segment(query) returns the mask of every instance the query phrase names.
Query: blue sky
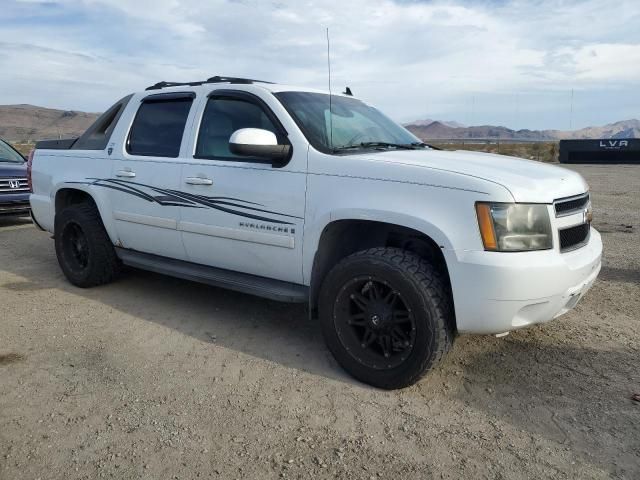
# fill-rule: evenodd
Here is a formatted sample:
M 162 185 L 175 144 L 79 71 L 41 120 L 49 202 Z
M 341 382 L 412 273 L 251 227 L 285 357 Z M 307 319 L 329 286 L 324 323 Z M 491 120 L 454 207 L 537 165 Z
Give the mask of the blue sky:
M 327 88 L 325 27 L 331 32 L 333 84 L 339 89 L 348 84 L 357 95 L 401 121 L 426 118 L 458 121 L 467 124 L 496 124 L 516 128 L 577 128 L 640 117 L 640 6 L 639 0 L 600 1 L 445 1 L 305 0 L 301 1 L 215 0 L 71 0 L 61 1 L 3 0 L 0 20 L 0 104 L 27 103 L 56 108 L 102 111 L 118 98 L 160 80 L 185 81 L 203 79 L 215 74 L 253 77 L 318 88 Z M 574 112 L 570 116 L 572 89 Z

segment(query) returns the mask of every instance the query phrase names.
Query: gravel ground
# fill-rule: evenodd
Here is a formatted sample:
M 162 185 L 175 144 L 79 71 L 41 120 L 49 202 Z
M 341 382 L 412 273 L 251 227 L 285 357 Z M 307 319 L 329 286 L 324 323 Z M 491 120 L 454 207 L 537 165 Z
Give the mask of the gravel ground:
M 640 404 L 630 398 L 640 387 L 640 166 L 585 166 L 577 168 L 592 185 L 596 226 L 602 232 L 606 250 L 603 270 L 594 288 L 571 313 L 549 324 L 513 333 L 504 338 L 459 336 L 453 351 L 435 371 L 412 388 L 390 392 L 376 390 L 347 378 L 324 347 L 318 326 L 307 319 L 304 307 L 286 305 L 135 270 L 113 285 L 87 290 L 74 288 L 64 280 L 56 261 L 52 241 L 25 221 L 0 220 L 0 479 L 151 478 L 311 478 L 640 478 Z

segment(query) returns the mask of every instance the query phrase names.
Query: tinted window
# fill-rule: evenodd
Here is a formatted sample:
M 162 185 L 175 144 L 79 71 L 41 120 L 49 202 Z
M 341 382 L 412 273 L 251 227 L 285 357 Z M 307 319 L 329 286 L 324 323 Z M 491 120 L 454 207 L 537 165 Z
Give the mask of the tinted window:
M 170 157 L 175 157 L 179 155 L 180 146 L 187 118 L 192 102 L 192 98 L 176 98 L 167 100 L 156 100 L 143 102 L 138 111 L 130 132 L 127 149 L 130 154 L 136 155 Z
M 242 99 L 230 98 L 209 98 L 203 116 L 196 149 L 196 157 L 203 158 L 234 159 L 251 160 L 234 154 L 229 151 L 229 140 L 233 132 L 242 128 L 256 128 L 268 130 L 279 136 L 280 132 L 261 107 L 254 103 Z
M 7 144 L 0 139 L 0 162 L 24 163 L 24 158 L 20 154 Z
M 107 145 L 110 139 L 112 133 L 125 107 L 133 95 L 128 95 L 115 104 L 98 118 L 78 139 L 71 148 L 73 149 L 94 150 L 103 150 Z

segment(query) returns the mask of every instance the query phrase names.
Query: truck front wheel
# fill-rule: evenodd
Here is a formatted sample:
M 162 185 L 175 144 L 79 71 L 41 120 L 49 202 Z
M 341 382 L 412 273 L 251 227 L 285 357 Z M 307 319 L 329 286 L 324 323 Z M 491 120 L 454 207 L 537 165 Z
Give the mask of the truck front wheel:
M 375 248 L 353 254 L 339 262 L 324 279 L 320 293 L 319 310 L 323 333 L 327 346 L 341 366 L 356 379 L 377 387 L 387 389 L 403 388 L 414 383 L 434 366 L 451 347 L 453 340 L 453 314 L 449 293 L 434 267 L 416 254 L 396 248 Z
M 67 278 L 73 285 L 84 288 L 105 284 L 113 280 L 119 272 L 121 264 L 104 227 L 97 208 L 92 203 L 84 203 L 69 206 L 56 215 L 54 229 L 56 254 L 60 267 Z

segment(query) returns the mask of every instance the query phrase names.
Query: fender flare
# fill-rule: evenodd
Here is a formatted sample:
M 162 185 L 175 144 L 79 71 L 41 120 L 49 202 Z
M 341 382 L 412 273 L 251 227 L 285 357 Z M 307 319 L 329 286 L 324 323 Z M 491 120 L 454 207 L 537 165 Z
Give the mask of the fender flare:
M 114 245 L 118 244 L 119 239 L 113 221 L 108 221 L 111 217 L 107 215 L 111 210 L 109 198 L 99 191 L 92 187 L 91 183 L 75 182 L 60 182 L 51 190 L 51 200 L 52 216 L 55 224 L 55 216 L 57 207 L 55 202 L 60 191 L 65 189 L 82 191 L 88 195 L 93 201 L 97 208 L 108 235 Z
M 309 253 L 305 253 L 303 260 L 303 276 L 305 284 L 310 285 L 313 274 L 313 269 L 315 258 L 320 246 L 320 242 L 323 233 L 330 224 L 342 220 L 373 221 L 408 228 L 421 233 L 432 239 L 444 252 L 453 248 L 450 239 L 439 227 L 424 219 L 410 215 L 393 211 L 374 209 L 340 209 L 318 218 L 313 224 L 305 224 L 305 230 L 304 251 Z

